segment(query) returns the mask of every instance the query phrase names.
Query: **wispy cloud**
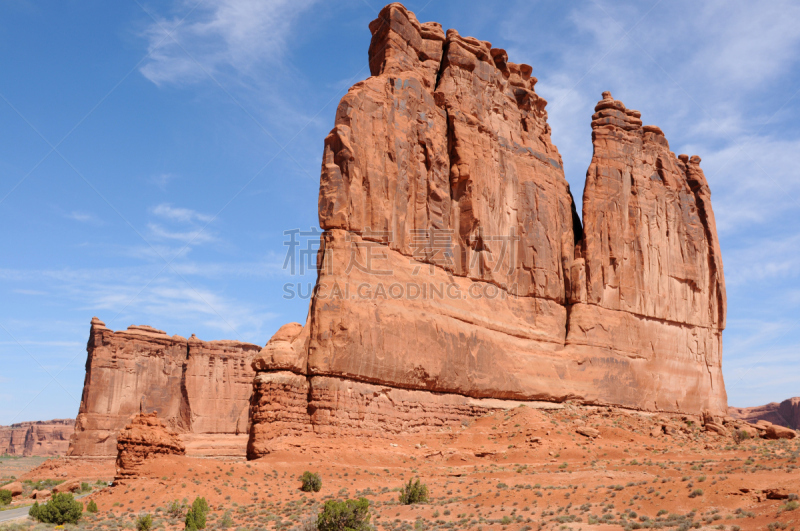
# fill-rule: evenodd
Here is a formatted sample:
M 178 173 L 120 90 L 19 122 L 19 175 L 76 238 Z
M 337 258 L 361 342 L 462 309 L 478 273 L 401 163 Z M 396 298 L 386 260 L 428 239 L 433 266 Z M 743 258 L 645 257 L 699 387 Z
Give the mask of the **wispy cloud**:
M 149 181 L 157 187 L 163 191 L 165 191 L 170 183 L 178 178 L 178 176 L 172 173 L 159 173 L 161 174 L 154 175 L 150 177 Z
M 151 209 L 152 214 L 167 222 L 179 225 L 178 229 L 166 228 L 159 223 L 148 223 L 148 228 L 151 236 L 157 240 L 172 240 L 194 245 L 199 245 L 217 241 L 216 236 L 206 227 L 214 220 L 213 216 L 201 213 L 191 209 L 178 207 L 174 207 L 169 204 L 163 203 Z
M 208 223 L 213 219 L 213 216 L 203 214 L 193 210 L 185 208 L 173 207 L 169 204 L 164 203 L 156 206 L 152 209 L 153 214 L 163 218 L 180 222 L 187 223 L 197 221 Z
M 313 4 L 315 0 L 201 0 L 195 9 L 196 1 L 179 1 L 176 10 L 176 15 L 170 18 L 160 17 L 146 29 L 145 35 L 149 43 L 150 60 L 141 68 L 141 73 L 156 85 L 192 83 L 207 78 L 206 71 L 215 74 L 222 70 L 232 69 L 248 75 L 255 66 L 279 63 L 286 49 L 287 39 L 291 36 L 292 25 L 298 15 Z M 186 20 L 181 20 L 194 8 Z
M 102 225 L 103 221 L 93 214 L 79 211 L 71 211 L 67 216 L 67 218 L 83 223 L 95 225 Z
M 159 239 L 175 240 L 189 244 L 193 244 L 197 245 L 216 241 L 216 237 L 201 229 L 190 231 L 170 231 L 155 223 L 149 223 L 148 228 L 153 236 Z

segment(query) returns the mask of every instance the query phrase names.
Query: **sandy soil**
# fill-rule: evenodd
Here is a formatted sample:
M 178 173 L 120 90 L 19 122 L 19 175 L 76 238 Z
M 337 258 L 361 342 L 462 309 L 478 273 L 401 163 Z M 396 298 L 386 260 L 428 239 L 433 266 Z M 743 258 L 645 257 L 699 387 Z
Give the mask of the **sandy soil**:
M 231 529 L 291 529 L 315 518 L 324 500 L 364 497 L 371 501 L 372 523 L 379 529 L 597 529 L 608 530 L 644 527 L 720 529 L 800 529 L 800 512 L 789 499 L 767 499 L 800 493 L 800 439 L 776 441 L 748 440 L 736 445 L 732 438 L 704 432 L 689 417 L 649 415 L 629 411 L 568 405 L 562 410 L 544 411 L 523 407 L 493 413 L 453 430 L 384 438 L 323 438 L 312 435 L 276 441 L 273 453 L 257 461 L 211 458 L 169 457 L 153 459 L 143 467 L 141 478 L 126 480 L 91 495 L 101 510 L 81 523 L 82 528 L 100 530 L 131 527 L 133 519 L 144 511 L 153 514 L 157 528 L 183 529 L 182 519 L 169 517 L 165 511 L 172 500 L 191 502 L 197 496 L 204 496 L 212 507 L 208 529 L 224 529 L 223 516 L 229 512 Z M 53 459 L 25 475 L 24 479 L 75 478 L 91 482 L 113 476 L 113 462 Z M 431 492 L 430 503 L 407 506 L 398 504 L 398 490 L 407 480 L 419 477 Z M 300 475 L 307 470 L 321 474 L 322 490 L 317 493 L 300 492 Z M 591 438 L 575 432 L 582 427 L 595 427 L 601 437 Z M 673 434 L 663 434 L 664 424 Z

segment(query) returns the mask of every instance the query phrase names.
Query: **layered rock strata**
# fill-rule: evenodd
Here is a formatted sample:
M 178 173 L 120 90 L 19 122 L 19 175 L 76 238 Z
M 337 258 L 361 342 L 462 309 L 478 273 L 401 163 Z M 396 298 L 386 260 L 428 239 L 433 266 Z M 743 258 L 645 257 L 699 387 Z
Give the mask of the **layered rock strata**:
M 169 336 L 165 332 L 146 326 L 132 326 L 124 331 L 111 331 L 99 319 L 93 318 L 91 327 L 83 393 L 74 433 L 69 446 L 69 456 L 115 456 L 117 452 L 117 434 L 130 420 L 134 414 L 155 412 L 169 427 L 179 433 L 190 454 L 244 454 L 249 428 L 249 404 L 255 373 L 250 363 L 259 350 L 260 346 L 236 341 L 201 341 L 194 337 Z
M 14 423 L 10 426 L 0 426 L 0 455 L 23 456 L 52 456 L 65 455 L 68 449 L 70 438 L 74 430 L 75 419 L 53 419 L 55 420 Z
M 138 476 L 139 469 L 145 460 L 160 455 L 185 455 L 186 449 L 178 434 L 166 426 L 158 417 L 156 412 L 135 415 L 128 425 L 118 433 L 117 440 L 116 480 Z
M 257 374 L 251 408 L 250 458 L 265 454 L 272 438 L 306 430 L 406 430 L 430 417 L 441 424 L 472 414 L 468 399 L 568 400 L 659 411 L 722 414 L 728 409 L 721 369 L 721 335 L 725 318 L 725 290 L 721 258 L 708 187 L 696 156 L 674 156 L 660 128 L 642 125 L 640 115 L 605 93 L 592 118 L 593 157 L 584 193 L 582 227 L 547 122 L 546 101 L 536 94 L 531 66 L 509 62 L 506 51 L 433 23 L 422 23 L 398 3 L 387 5 L 370 25 L 369 78 L 354 85 L 340 103 L 332 132 L 325 138 L 319 198 L 319 220 L 323 233 L 318 260 L 318 282 L 305 327 L 295 323 L 282 328 L 253 362 Z

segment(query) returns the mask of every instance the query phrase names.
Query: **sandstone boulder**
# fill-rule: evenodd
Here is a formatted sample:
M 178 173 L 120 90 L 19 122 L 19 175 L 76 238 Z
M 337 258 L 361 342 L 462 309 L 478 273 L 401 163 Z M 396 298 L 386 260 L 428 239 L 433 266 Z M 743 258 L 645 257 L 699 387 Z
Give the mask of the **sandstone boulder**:
M 763 436 L 767 439 L 793 439 L 797 437 L 797 432 L 794 430 L 780 426 L 775 425 L 771 425 L 766 428 Z
M 280 328 L 273 336 L 262 350 L 254 358 L 251 364 L 254 371 L 278 371 L 285 370 L 305 374 L 307 369 L 307 334 L 303 334 L 305 328 L 299 323 L 288 323 Z
M 714 432 L 720 435 L 727 436 L 729 435 L 729 432 L 723 425 L 712 422 L 706 422 L 704 427 L 706 431 Z
M 33 490 L 31 494 L 31 498 L 35 500 L 41 500 L 51 496 L 51 491 L 49 490 L 43 489 L 45 490 Z
M 577 433 L 590 438 L 596 438 L 600 436 L 600 432 L 596 429 L 591 427 L 587 427 L 583 426 L 584 427 L 578 427 L 576 430 Z
M 78 479 L 71 479 L 73 480 L 68 480 L 53 487 L 52 492 L 55 493 L 73 492 L 77 492 L 81 490 L 81 481 Z
M 137 477 L 140 465 L 147 459 L 159 455 L 185 455 L 185 448 L 177 433 L 168 428 L 158 417 L 156 413 L 136 415 L 131 421 L 119 434 L 117 438 L 118 455 L 116 460 L 117 478 Z
M 14 497 L 21 495 L 23 492 L 23 485 L 19 482 L 13 482 L 2 486 L 1 488 L 4 490 L 9 490 Z

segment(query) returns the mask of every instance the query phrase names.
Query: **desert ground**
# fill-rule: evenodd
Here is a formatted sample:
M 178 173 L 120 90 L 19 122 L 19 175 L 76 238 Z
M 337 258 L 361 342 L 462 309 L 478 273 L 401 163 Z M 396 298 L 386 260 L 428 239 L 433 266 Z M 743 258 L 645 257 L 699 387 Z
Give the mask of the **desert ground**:
M 732 438 L 701 430 L 695 418 L 570 405 L 548 411 L 524 406 L 491 413 L 460 426 L 431 433 L 365 438 L 301 436 L 277 441 L 270 455 L 255 461 L 225 458 L 157 457 L 146 463 L 139 478 L 125 480 L 103 488 L 96 481 L 112 481 L 115 473 L 113 461 L 55 458 L 19 476 L 23 480 L 81 480 L 96 486 L 83 500 L 95 499 L 100 512 L 85 515 L 77 528 L 98 531 L 134 528 L 134 519 L 144 512 L 153 515 L 155 529 L 183 529 L 183 519 L 169 514 L 169 504 L 175 500 L 190 504 L 196 495 L 206 497 L 211 507 L 208 529 L 302 529 L 304 523 L 315 518 L 325 500 L 365 497 L 371 502 L 372 524 L 378 529 L 530 529 L 609 530 L 647 528 L 682 529 L 798 529 L 800 519 L 795 495 L 800 491 L 800 440 L 747 439 L 737 444 Z M 406 481 L 419 477 L 432 494 L 429 503 L 400 506 L 397 492 Z M 301 492 L 299 477 L 306 470 L 319 473 L 323 486 L 319 493 Z M 22 518 L 10 524 L 0 524 L 4 530 L 44 526 Z M 599 431 L 597 438 L 580 434 L 587 427 Z

